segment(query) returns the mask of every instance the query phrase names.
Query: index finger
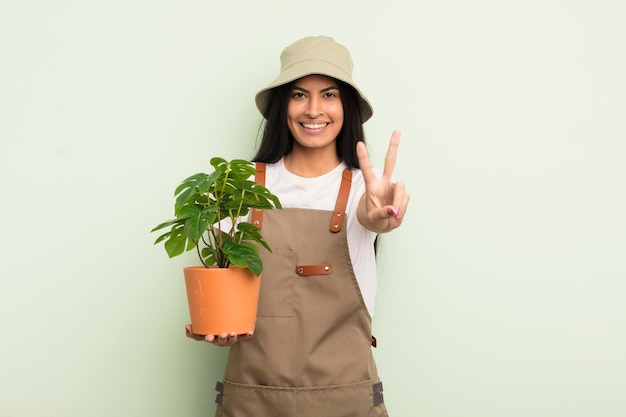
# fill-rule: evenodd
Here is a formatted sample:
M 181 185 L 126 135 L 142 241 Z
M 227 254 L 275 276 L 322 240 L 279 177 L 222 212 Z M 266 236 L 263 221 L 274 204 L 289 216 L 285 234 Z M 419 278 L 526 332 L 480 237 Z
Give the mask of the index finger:
M 391 137 L 385 160 L 383 172 L 383 177 L 387 178 L 391 178 L 394 170 L 397 157 L 400 138 L 401 134 L 399 130 L 394 130 Z
M 372 169 L 371 165 L 365 144 L 361 140 L 357 144 L 357 154 L 359 165 L 361 171 L 366 185 L 367 185 L 374 181 L 376 177 Z

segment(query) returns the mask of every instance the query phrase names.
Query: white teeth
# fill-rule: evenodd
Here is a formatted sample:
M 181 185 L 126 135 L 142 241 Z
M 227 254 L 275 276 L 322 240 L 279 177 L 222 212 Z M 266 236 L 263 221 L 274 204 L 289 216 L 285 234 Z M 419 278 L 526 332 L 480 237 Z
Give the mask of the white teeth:
M 324 123 L 312 124 L 302 123 L 303 127 L 310 129 L 319 129 L 324 127 L 328 125 L 328 123 Z

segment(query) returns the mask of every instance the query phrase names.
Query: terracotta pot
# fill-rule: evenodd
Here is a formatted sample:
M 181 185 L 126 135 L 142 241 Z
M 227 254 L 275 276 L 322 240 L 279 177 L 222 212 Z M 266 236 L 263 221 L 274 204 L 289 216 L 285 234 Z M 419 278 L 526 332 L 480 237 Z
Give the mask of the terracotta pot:
M 231 266 L 230 268 L 204 267 L 190 267 L 184 268 L 184 272 L 192 329 L 195 334 L 203 335 L 235 332 L 239 334 L 244 334 L 255 329 L 256 317 L 261 279 L 247 269 Z

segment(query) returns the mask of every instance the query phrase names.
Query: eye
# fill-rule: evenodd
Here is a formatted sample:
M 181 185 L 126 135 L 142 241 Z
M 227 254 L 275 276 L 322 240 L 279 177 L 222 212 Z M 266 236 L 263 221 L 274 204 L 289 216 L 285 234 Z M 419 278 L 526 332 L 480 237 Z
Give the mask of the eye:
M 333 99 L 338 97 L 339 95 L 337 91 L 329 91 L 325 92 L 323 97 L 327 99 Z
M 305 98 L 305 94 L 299 91 L 296 91 L 292 93 L 291 98 L 294 99 L 298 100 L 303 99 Z

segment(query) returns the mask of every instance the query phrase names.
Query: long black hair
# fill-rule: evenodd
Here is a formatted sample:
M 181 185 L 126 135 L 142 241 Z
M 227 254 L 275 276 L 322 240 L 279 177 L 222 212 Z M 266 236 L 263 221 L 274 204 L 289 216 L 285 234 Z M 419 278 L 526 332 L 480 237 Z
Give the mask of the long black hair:
M 287 109 L 290 95 L 297 80 L 275 88 L 271 90 L 271 96 L 268 109 L 268 116 L 264 126 L 261 141 L 257 152 L 252 161 L 274 163 L 292 151 L 294 138 L 288 127 L 287 120 Z M 360 168 L 356 152 L 356 144 L 360 141 L 365 142 L 362 119 L 359 107 L 359 99 L 358 94 L 354 88 L 348 84 L 339 80 L 335 80 L 338 85 L 343 108 L 344 117 L 343 126 L 336 139 L 337 154 L 339 158 L 351 168 Z

